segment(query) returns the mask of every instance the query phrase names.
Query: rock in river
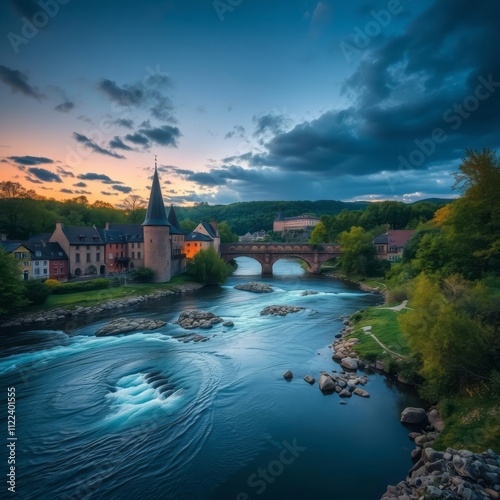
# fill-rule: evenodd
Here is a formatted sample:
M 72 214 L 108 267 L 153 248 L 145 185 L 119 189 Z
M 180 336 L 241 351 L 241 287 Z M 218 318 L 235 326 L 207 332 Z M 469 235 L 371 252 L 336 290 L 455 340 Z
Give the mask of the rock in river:
M 158 320 L 154 320 L 146 318 L 118 318 L 118 319 L 111 321 L 95 332 L 95 336 L 107 336 L 142 330 L 152 330 L 164 326 L 166 322 Z
M 200 328 L 205 329 L 209 329 L 215 324 L 219 323 L 224 322 L 224 320 L 211 312 L 207 312 L 196 309 L 190 309 L 182 312 L 178 318 L 177 322 L 182 328 L 187 329 Z
M 319 387 L 321 391 L 326 392 L 333 392 L 335 389 L 335 383 L 332 377 L 329 376 L 325 374 L 322 374 L 319 381 Z
M 346 357 L 342 359 L 341 364 L 342 367 L 351 370 L 357 370 L 358 366 L 358 360 L 354 358 L 348 357 Z
M 268 306 L 261 311 L 260 315 L 275 315 L 284 316 L 290 313 L 297 312 L 304 309 L 303 307 L 295 306 L 271 305 L 273 306 Z
M 308 383 L 312 385 L 315 383 L 315 378 L 309 375 L 306 375 L 304 378 L 304 380 Z
M 269 293 L 274 291 L 272 287 L 269 285 L 264 283 L 256 282 L 248 282 L 248 283 L 237 285 L 234 287 L 235 289 L 247 291 L 255 293 Z
M 291 380 L 293 377 L 293 373 L 289 370 L 287 370 L 283 375 L 284 378 L 288 380 Z

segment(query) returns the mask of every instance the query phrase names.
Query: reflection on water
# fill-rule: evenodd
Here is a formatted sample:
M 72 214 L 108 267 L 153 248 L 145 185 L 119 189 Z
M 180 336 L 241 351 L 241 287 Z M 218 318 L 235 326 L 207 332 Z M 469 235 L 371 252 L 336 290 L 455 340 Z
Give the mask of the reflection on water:
M 184 296 L 153 301 L 120 314 L 137 317 L 149 316 L 165 320 L 168 324 L 157 330 L 116 337 L 94 337 L 94 331 L 111 318 L 102 318 L 92 324 L 82 324 L 69 336 L 61 329 L 18 332 L 0 361 L 0 374 L 3 385 L 16 387 L 18 465 L 17 490 L 22 498 L 173 499 L 206 499 L 263 498 L 327 498 L 360 499 L 379 498 L 387 484 L 396 484 L 411 467 L 407 432 L 399 423 L 399 413 L 407 405 L 419 405 L 415 396 L 389 384 L 380 375 L 371 375 L 367 386 L 371 399 L 353 397 L 342 407 L 336 394 L 327 396 L 301 379 L 307 374 L 319 378 L 319 371 L 337 369 L 328 346 L 341 327 L 341 315 L 379 302 L 379 297 L 358 291 L 354 286 L 306 273 L 297 262 L 281 260 L 274 265 L 274 276 L 260 277 L 260 263 L 240 257 L 238 269 L 223 287 L 208 287 Z M 177 338 L 186 332 L 174 323 L 181 311 L 191 308 L 206 309 L 234 322 L 234 328 L 219 326 L 199 332 L 209 337 L 208 343 L 181 343 Z M 260 316 L 261 309 L 271 304 L 300 305 L 306 310 L 284 317 Z M 257 279 L 271 284 L 275 290 L 272 294 L 256 294 L 234 289 L 235 284 Z M 290 368 L 295 376 L 287 383 L 281 375 Z M 304 290 L 315 290 L 318 294 L 302 296 Z

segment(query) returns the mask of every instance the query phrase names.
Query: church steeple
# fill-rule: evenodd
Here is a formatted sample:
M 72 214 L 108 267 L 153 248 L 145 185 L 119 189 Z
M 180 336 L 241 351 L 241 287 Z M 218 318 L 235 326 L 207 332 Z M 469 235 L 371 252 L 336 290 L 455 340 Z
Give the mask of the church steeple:
M 155 167 L 153 179 L 147 212 L 145 220 L 142 225 L 145 226 L 170 226 L 168 221 L 164 204 L 157 170 L 156 159 L 155 157 Z

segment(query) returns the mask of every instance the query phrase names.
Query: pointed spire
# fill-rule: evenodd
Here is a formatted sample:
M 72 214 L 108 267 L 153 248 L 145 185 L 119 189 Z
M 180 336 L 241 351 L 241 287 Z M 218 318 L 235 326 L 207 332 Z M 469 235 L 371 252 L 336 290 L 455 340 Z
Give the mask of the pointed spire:
M 156 155 L 155 156 L 155 167 L 149 202 L 145 220 L 142 225 L 145 226 L 168 226 L 170 225 L 168 221 L 164 204 L 157 170 L 157 166 Z
M 172 226 L 178 229 L 180 228 L 180 224 L 177 217 L 176 213 L 174 209 L 173 204 L 171 204 L 168 215 L 168 220 L 171 225 Z

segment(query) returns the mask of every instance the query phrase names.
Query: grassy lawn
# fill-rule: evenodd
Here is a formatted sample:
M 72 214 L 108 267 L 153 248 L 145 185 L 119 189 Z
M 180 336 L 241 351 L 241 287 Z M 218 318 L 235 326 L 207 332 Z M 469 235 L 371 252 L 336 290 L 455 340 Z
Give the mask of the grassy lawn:
M 105 289 L 65 294 L 60 294 L 50 295 L 45 303 L 40 306 L 34 306 L 27 308 L 25 312 L 33 312 L 60 307 L 93 306 L 108 300 L 150 294 L 160 290 L 168 290 L 174 286 L 193 281 L 192 278 L 186 275 L 172 277 L 171 282 L 159 284 L 129 284 L 122 286 Z
M 388 348 L 393 351 L 404 356 L 409 355 L 410 351 L 403 336 L 401 328 L 398 321 L 398 317 L 406 312 L 404 309 L 398 312 L 381 308 L 398 304 L 392 304 L 388 306 L 372 307 L 366 309 L 362 312 L 355 313 L 351 318 L 351 324 L 355 321 L 353 335 L 359 338 L 360 341 L 354 349 L 363 358 L 372 359 L 376 357 L 381 358 L 384 354 L 383 348 L 369 335 L 361 329 L 365 326 L 372 326 L 371 332 Z
M 444 400 L 438 404 L 438 408 L 445 419 L 445 428 L 435 444 L 435 448 L 445 450 L 448 446 L 457 449 L 467 449 L 474 452 L 482 452 L 489 448 L 493 449 L 496 453 L 500 453 L 500 398 L 488 394 L 479 394 L 461 398 L 457 397 Z

